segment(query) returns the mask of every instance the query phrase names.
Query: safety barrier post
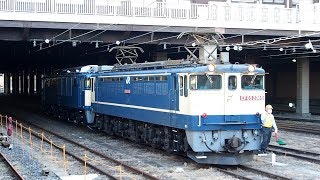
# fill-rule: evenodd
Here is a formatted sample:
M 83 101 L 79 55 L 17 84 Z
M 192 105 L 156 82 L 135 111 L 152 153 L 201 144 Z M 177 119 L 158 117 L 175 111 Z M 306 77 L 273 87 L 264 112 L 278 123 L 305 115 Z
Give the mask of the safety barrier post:
M 41 139 L 40 150 L 41 151 L 40 154 L 41 159 L 42 159 L 43 147 L 43 143 L 44 135 L 42 131 L 41 135 Z
M 63 148 L 63 160 L 64 172 L 66 176 L 66 147 L 64 143 Z
M 33 160 L 33 151 L 32 138 L 31 129 L 29 126 L 28 131 L 29 131 L 30 145 L 30 149 L 31 157 Z
M 3 124 L 2 119 L 2 115 L 0 115 L 1 122 L 0 123 L 2 124 L 0 124 L 2 128 Z
M 6 120 L 6 130 L 8 128 L 8 124 L 7 119 L 8 121 L 8 116 L 7 115 L 5 116 Z
M 52 161 L 53 159 L 53 154 L 52 156 L 53 150 L 52 143 L 53 145 L 52 140 L 50 140 L 50 149 L 51 157 L 50 157 Z
M 1 125 L 0 129 L 1 131 L 0 132 L 3 133 L 3 127 L 2 129 L 3 125 L 2 120 L 2 115 L 0 113 L 0 127 Z
M 16 126 L 15 135 L 15 139 L 17 140 L 15 140 L 18 145 L 18 123 L 16 119 L 15 121 L 15 128 Z
M 119 166 L 119 174 L 120 180 L 122 180 L 122 171 L 121 173 L 122 169 L 121 164 Z
M 20 132 L 22 145 L 23 153 L 24 151 L 24 145 L 23 134 L 22 125 L 20 122 L 19 126 L 20 124 Z
M 86 165 L 87 161 L 86 163 L 87 159 L 87 155 L 85 153 L 84 158 L 84 179 L 86 179 Z

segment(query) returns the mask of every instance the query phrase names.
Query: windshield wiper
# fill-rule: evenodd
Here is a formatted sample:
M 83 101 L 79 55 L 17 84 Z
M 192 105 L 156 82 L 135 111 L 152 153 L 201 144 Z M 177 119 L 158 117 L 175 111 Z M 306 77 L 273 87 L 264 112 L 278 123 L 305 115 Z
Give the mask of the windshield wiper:
M 213 83 L 213 81 L 210 76 L 206 73 L 207 74 L 205 74 L 211 84 Z
M 253 84 L 257 76 L 257 74 L 255 74 L 252 79 L 249 86 L 253 86 Z

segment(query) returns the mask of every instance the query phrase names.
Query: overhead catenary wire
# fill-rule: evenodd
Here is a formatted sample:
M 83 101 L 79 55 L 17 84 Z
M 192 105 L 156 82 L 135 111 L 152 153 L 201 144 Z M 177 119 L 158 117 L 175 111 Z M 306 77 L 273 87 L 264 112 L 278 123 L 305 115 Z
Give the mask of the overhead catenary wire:
M 97 29 L 92 30 L 85 33 L 81 34 L 77 36 L 75 36 L 65 40 L 62 40 L 61 42 L 54 44 L 51 46 L 46 47 L 38 50 L 35 52 L 41 51 L 46 49 L 51 48 L 55 46 L 59 45 L 65 42 L 75 39 L 79 37 L 82 37 L 83 36 L 91 33 L 104 28 L 112 25 L 114 24 L 110 24 L 110 25 L 103 26 Z
M 261 32 L 266 30 L 268 29 L 259 29 L 261 30 L 256 30 L 246 33 L 236 35 L 228 37 L 223 38 L 223 40 L 229 39 L 237 37 L 241 37 L 245 35 L 248 35 L 253 34 L 259 32 Z
M 56 38 L 69 31 L 73 29 L 82 23 L 79 23 L 81 22 L 78 23 L 70 28 L 55 36 L 49 39 L 49 41 L 50 41 Z
M 272 55 L 262 56 L 260 57 L 273 57 L 286 56 L 297 55 L 312 54 L 317 54 L 317 51 L 316 53 L 314 52 L 304 52 L 302 53 L 297 53 L 283 54 L 276 54 Z
M 136 46 L 150 43 L 155 42 L 156 42 L 173 38 L 177 38 L 181 33 L 179 33 L 179 34 L 171 36 L 169 36 L 162 38 L 143 42 L 130 45 L 128 46 Z M 153 31 L 140 35 L 130 38 L 121 41 L 128 41 L 128 39 L 136 39 L 136 38 L 144 36 L 160 30 L 163 29 L 170 27 L 171 26 L 165 26 L 167 27 L 160 28 L 154 31 Z M 103 51 L 98 51 L 90 53 L 86 53 L 86 55 L 91 55 L 106 52 L 110 50 L 101 50 Z M 212 27 L 208 28 L 206 28 L 198 31 L 194 33 L 206 31 L 212 29 Z M 247 34 L 251 34 L 256 32 L 263 31 L 264 29 L 262 30 L 255 30 L 251 32 L 245 33 Z M 114 43 L 109 43 L 109 44 L 101 46 L 99 47 L 104 47 L 114 45 Z M 188 43 L 190 44 L 197 41 L 196 40 L 194 40 L 190 42 Z M 224 38 L 221 40 L 225 39 L 228 39 L 229 37 L 228 38 Z M 175 47 L 173 48 L 177 48 L 179 47 Z M 208 40 L 210 39 L 205 38 Z M 187 42 L 184 43 L 187 44 Z M 187 32 L 186 33 L 187 35 Z
M 169 36 L 158 39 L 147 41 L 142 42 L 140 43 L 136 43 L 129 46 L 135 46 L 139 45 L 146 44 L 154 42 L 159 42 L 157 41 L 165 40 L 173 38 L 177 38 L 181 33 L 179 33 L 179 34 L 171 36 Z M 166 28 L 170 27 L 172 26 L 165 26 L 165 27 L 157 29 L 158 30 L 153 31 L 140 35 L 130 38 L 129 37 L 130 41 L 132 39 L 136 39 L 136 38 L 144 36 L 152 33 L 155 32 L 159 31 Z M 206 28 L 198 31 L 196 32 L 194 33 L 196 33 L 199 32 L 198 33 L 208 30 L 212 29 L 211 26 L 210 28 Z M 129 41 L 127 40 L 121 40 L 124 41 Z M 114 44 L 110 44 L 108 45 L 112 45 Z
M 166 27 L 162 27 L 153 31 L 152 31 L 142 34 L 126 39 L 120 41 L 120 42 L 124 42 L 134 39 L 145 36 L 149 34 L 152 34 L 153 33 L 167 28 L 171 26 L 164 26 Z M 114 43 L 110 43 L 105 45 L 100 46 L 100 48 L 109 46 L 114 45 Z
M 312 56 L 308 55 L 304 56 L 294 57 L 298 59 L 299 58 L 310 58 L 308 57 L 313 58 L 320 57 L 320 53 L 319 55 Z M 279 59 L 293 59 L 293 57 L 282 57 L 280 58 L 276 58 Z M 271 58 L 272 60 L 272 57 Z
M 254 49 L 273 50 L 277 50 L 284 51 L 292 49 L 292 50 L 297 51 L 295 50 L 305 49 L 304 45 L 300 44 L 303 43 L 307 43 L 310 41 L 311 43 L 320 41 L 320 39 L 313 40 L 295 41 L 281 43 L 277 43 L 283 41 L 284 41 L 301 38 L 306 38 L 311 37 L 320 34 L 319 30 L 314 32 L 302 34 L 299 34 L 291 36 L 287 36 L 276 38 L 267 39 L 255 41 L 251 41 L 246 43 L 235 43 L 222 45 L 222 47 L 233 46 L 242 46 L 246 48 L 247 49 Z M 318 48 L 318 45 L 314 45 L 314 48 Z M 291 46 L 295 44 L 299 44 L 301 45 L 299 45 Z M 288 54 L 282 54 L 285 55 L 290 55 Z
M 147 44 L 152 42 L 156 42 L 169 39 L 177 37 L 179 35 L 173 35 L 175 36 L 164 37 L 164 38 L 148 41 L 147 41 L 140 43 L 129 45 L 129 47 L 131 47 L 139 45 Z M 101 51 L 89 53 L 85 54 L 88 55 L 96 54 L 100 53 L 110 51 L 108 50 L 103 50 Z
M 305 37 L 309 37 L 317 35 L 320 35 L 320 32 L 318 31 L 316 31 L 314 32 L 302 34 L 299 34 L 290 36 L 286 36 L 274 38 L 267 39 L 254 41 L 251 41 L 243 43 L 237 43 L 229 44 L 229 46 L 234 45 L 250 46 L 259 45 L 272 45 L 276 43 L 277 42 L 288 40 L 290 40 Z
M 172 26 L 164 26 L 166 27 L 162 27 L 153 31 L 152 31 L 139 35 L 126 39 L 120 41 L 120 42 L 124 42 L 141 37 L 145 36 L 146 35 L 151 34 L 158 31 L 171 27 Z M 148 41 L 143 42 L 134 44 L 136 47 L 136 45 L 140 45 L 149 43 L 156 42 L 160 40 L 169 39 L 174 37 L 178 37 L 181 33 L 177 34 L 179 35 L 173 36 L 168 36 L 161 39 L 159 39 Z M 113 45 L 116 43 L 108 43 L 108 44 L 100 46 L 99 48 L 106 47 L 108 47 Z M 206 28 L 198 31 L 196 32 L 201 32 L 206 31 L 211 29 L 215 29 L 211 27 L 208 27 L 210 28 Z M 86 55 L 88 55 L 104 52 L 109 51 L 107 50 L 101 50 L 103 51 L 93 52 Z M 190 43 L 194 42 L 196 41 L 193 41 Z M 132 46 L 134 45 L 129 45 Z
M 49 40 L 48 38 L 49 42 L 58 37 L 69 31 L 73 29 L 82 23 L 79 23 L 81 22 L 78 23 L 66 30 L 59 34 L 55 36 L 50 38 Z M 39 44 L 39 45 L 45 43 L 46 42 L 42 42 L 42 40 Z M 35 43 L 34 46 L 37 46 L 38 44 Z M 36 41 L 35 39 L 34 41 Z
M 292 42 L 282 43 L 274 44 L 276 45 L 272 47 L 274 48 L 279 48 L 279 46 L 282 46 L 294 44 L 305 43 L 309 42 L 309 40 L 305 40 L 306 41 L 298 41 Z M 320 39 L 315 39 L 317 40 L 310 40 L 312 42 L 320 42 Z M 300 46 L 287 46 L 288 48 L 297 47 L 302 47 Z M 263 47 L 263 45 L 259 46 L 262 47 Z
M 313 32 L 304 34 L 299 34 L 291 36 L 285 36 L 276 38 L 272 38 L 261 40 L 255 41 L 251 41 L 244 43 L 240 43 L 226 44 L 222 46 L 226 46 L 241 45 L 244 46 L 253 46 L 259 44 L 261 44 L 261 46 L 266 45 L 272 45 L 276 42 L 278 42 L 288 40 L 295 39 L 303 37 L 308 37 L 318 35 L 320 34 L 320 32 L 316 31 L 317 32 Z M 145 43 L 155 42 L 161 40 L 161 39 L 157 39 L 157 40 L 148 41 L 134 44 L 134 45 L 147 44 Z M 243 34 L 244 35 L 250 34 L 266 30 L 267 29 L 263 29 L 259 30 L 255 30 L 251 32 Z M 235 35 L 237 36 L 223 38 L 222 40 L 228 39 L 241 36 L 243 35 Z M 199 37 L 209 41 L 209 40 L 213 42 L 212 40 L 202 37 L 199 36 Z M 177 36 L 173 36 L 167 37 L 170 38 L 179 36 L 178 34 Z M 161 38 L 163 39 L 167 39 L 165 38 Z M 206 29 L 202 30 L 203 31 Z M 200 32 L 199 30 L 198 32 Z
M 76 38 L 81 37 L 83 36 L 99 30 L 103 29 L 103 28 L 111 26 L 116 24 L 117 23 L 113 23 L 111 24 L 97 28 L 85 33 L 81 34 L 77 36 L 73 37 L 70 38 L 65 40 L 61 40 L 61 42 L 54 44 L 51 46 L 45 47 L 40 49 L 35 52 L 37 52 L 53 47 L 61 44 L 68 41 L 72 40 Z M 105 31 L 98 33 L 98 35 L 95 35 L 87 39 L 87 40 L 97 36 L 105 32 L 107 30 L 103 30 Z M 148 5 L 145 7 L 148 7 L 155 3 L 156 2 L 158 1 L 155 1 L 157 0 L 153 1 Z M 70 30 L 66 30 L 66 32 L 68 31 Z M 52 37 L 51 39 L 53 39 Z

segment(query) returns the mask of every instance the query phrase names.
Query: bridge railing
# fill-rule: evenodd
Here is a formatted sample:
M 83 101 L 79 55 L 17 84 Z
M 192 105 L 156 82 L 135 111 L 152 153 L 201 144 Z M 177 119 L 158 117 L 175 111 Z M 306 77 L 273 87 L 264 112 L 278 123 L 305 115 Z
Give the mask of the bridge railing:
M 181 20 L 185 19 L 190 20 L 197 20 L 202 21 L 202 25 L 216 23 L 217 25 L 234 26 L 239 28 L 243 28 L 253 23 L 258 23 L 253 26 L 256 26 L 262 24 L 266 27 L 266 23 L 271 24 L 269 29 L 275 29 L 281 25 L 286 29 L 286 25 L 294 25 L 298 24 L 311 25 L 320 24 L 320 18 L 316 18 L 320 16 L 320 4 L 316 4 L 301 6 L 298 8 L 286 8 L 281 5 L 272 5 L 245 3 L 236 3 L 214 2 L 207 4 L 199 4 L 187 3 L 182 5 L 157 2 L 146 5 L 142 5 L 133 1 L 113 1 L 108 4 L 104 4 L 97 0 L 90 0 L 80 1 L 83 3 L 75 3 L 78 1 L 71 1 L 65 2 L 54 0 L 0 0 L 0 12 L 25 13 L 31 13 L 36 14 L 40 13 L 51 14 L 65 14 L 80 15 L 103 16 L 132 17 L 157 18 L 157 19 L 161 18 Z

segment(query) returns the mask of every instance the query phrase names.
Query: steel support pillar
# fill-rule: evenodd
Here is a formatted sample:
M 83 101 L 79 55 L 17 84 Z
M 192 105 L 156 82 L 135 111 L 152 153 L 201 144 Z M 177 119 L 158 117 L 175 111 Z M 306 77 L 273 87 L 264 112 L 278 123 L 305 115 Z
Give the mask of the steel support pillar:
M 41 95 L 42 87 L 42 72 L 41 71 L 37 71 L 36 80 L 36 92 L 39 97 Z
M 309 62 L 310 64 L 309 58 L 302 58 L 297 61 L 297 100 L 296 113 L 307 116 L 310 115 L 309 104 L 309 87 L 310 89 L 309 82 L 309 69 L 310 71 Z
M 8 94 L 10 93 L 10 73 L 6 72 L 8 73 L 4 73 L 3 78 L 3 88 L 2 86 L 3 90 L 3 93 Z M 1 90 L 2 92 L 2 89 Z
M 32 70 L 29 74 L 29 95 L 34 95 L 35 94 L 34 87 L 35 86 L 34 81 L 34 73 Z

